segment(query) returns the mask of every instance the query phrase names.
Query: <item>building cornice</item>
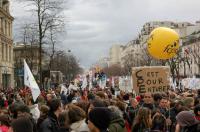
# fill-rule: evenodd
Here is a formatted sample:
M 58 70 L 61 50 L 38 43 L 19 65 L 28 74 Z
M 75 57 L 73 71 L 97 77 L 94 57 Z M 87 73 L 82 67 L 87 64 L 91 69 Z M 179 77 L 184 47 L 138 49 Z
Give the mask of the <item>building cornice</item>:
M 12 21 L 14 20 L 14 17 L 13 17 L 7 12 L 2 8 L 0 8 L 0 12 L 3 14 Z
M 9 38 L 3 34 L 1 32 L 0 34 L 1 42 L 3 39 L 3 41 L 13 44 L 13 39 Z

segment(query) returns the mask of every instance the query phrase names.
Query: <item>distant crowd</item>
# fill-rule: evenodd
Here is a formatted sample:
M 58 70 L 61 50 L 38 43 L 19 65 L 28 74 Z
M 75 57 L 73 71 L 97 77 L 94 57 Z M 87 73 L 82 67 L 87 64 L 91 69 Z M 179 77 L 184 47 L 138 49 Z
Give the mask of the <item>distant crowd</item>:
M 186 89 L 180 92 L 178 89 L 174 90 L 170 90 L 166 93 L 146 93 L 138 95 L 131 93 L 126 93 L 122 91 L 117 91 L 112 88 L 101 89 L 99 88 L 93 88 L 92 90 L 84 89 L 68 90 L 68 92 L 62 91 L 58 88 L 46 90 L 42 90 L 41 94 L 35 102 L 33 101 L 30 90 L 28 88 L 24 88 L 17 90 L 9 89 L 0 91 L 0 132 L 200 132 L 200 90 L 192 90 Z

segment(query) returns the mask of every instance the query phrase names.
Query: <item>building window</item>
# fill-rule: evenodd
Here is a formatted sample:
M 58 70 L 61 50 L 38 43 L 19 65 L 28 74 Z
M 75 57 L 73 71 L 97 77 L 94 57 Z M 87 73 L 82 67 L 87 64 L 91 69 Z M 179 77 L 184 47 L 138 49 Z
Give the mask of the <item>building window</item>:
M 5 31 L 5 22 L 2 18 L 2 32 L 4 35 Z
M 2 44 L 2 60 L 4 60 L 4 44 Z
M 12 50 L 11 52 L 11 46 L 9 46 L 9 61 L 11 62 L 12 61 L 11 57 L 12 55 L 11 56 L 12 52 L 11 54 Z
M 5 19 L 5 27 L 4 25 L 5 30 L 3 31 L 5 31 L 5 35 L 7 35 L 7 21 Z
M 6 48 L 5 51 L 6 51 L 5 55 L 5 59 L 7 62 L 8 58 L 8 47 L 6 43 L 5 48 Z
M 2 32 L 2 17 L 0 17 L 0 32 Z
M 10 23 L 8 23 L 8 35 L 10 38 Z

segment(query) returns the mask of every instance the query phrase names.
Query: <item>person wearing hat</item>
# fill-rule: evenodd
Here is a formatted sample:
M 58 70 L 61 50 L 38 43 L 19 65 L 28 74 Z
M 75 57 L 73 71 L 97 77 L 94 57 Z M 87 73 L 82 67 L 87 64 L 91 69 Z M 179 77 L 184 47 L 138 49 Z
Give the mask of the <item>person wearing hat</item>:
M 111 112 L 108 108 L 104 107 L 97 107 L 93 109 L 89 112 L 89 117 L 88 126 L 91 132 L 108 132 L 108 126 L 109 128 L 111 117 L 110 119 L 111 113 Z
M 177 123 L 176 127 L 176 131 L 174 132 L 200 132 L 200 123 L 199 121 L 195 119 L 194 115 L 189 111 L 183 111 L 179 113 L 176 117 Z

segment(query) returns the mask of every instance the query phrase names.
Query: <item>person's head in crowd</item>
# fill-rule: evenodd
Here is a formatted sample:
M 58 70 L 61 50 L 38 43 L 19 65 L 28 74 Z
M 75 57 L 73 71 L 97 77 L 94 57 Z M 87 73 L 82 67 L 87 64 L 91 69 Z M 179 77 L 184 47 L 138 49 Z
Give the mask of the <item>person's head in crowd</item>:
M 154 104 L 155 102 L 156 106 L 158 106 L 160 101 L 162 98 L 162 97 L 161 93 L 155 93 L 153 96 Z
M 110 101 L 107 99 L 103 100 L 103 101 L 106 107 L 110 106 Z
M 130 99 L 130 103 L 131 107 L 135 108 L 133 109 L 137 108 L 138 104 L 138 102 L 135 98 L 131 98 L 133 99 Z
M 118 101 L 117 100 L 116 105 L 122 112 L 125 112 L 127 106 L 124 102 L 120 101 Z
M 4 108 L 1 108 L 0 111 L 0 115 L 9 114 L 9 113 L 8 109 Z
M 123 113 L 122 112 L 118 107 L 114 106 L 109 106 L 108 109 L 110 110 L 111 114 L 111 120 L 117 118 L 123 118 Z
M 5 126 L 10 127 L 10 124 L 11 120 L 9 116 L 10 115 L 1 115 L 0 118 L 0 126 Z
M 124 95 L 123 96 L 123 100 L 127 101 L 128 99 L 129 101 L 129 94 L 128 93 Z
M 22 99 L 20 95 L 18 94 L 15 95 L 15 100 L 17 101 L 21 101 Z
M 177 114 L 179 115 L 176 116 L 176 120 L 178 125 L 183 128 L 184 127 L 189 127 L 199 123 L 199 121 L 195 119 L 192 112 L 188 111 L 183 111 Z
M 151 93 L 145 93 L 144 95 L 144 99 L 143 99 L 145 104 L 152 104 L 153 102 L 153 98 Z
M 196 105 L 198 106 L 195 106 L 194 110 L 195 116 L 199 118 L 200 121 L 200 105 Z
M 147 128 L 151 128 L 152 121 L 151 118 L 151 110 L 145 107 L 141 107 L 138 112 L 136 117 L 133 123 L 133 127 L 138 125 L 143 124 L 144 126 L 142 127 Z
M 175 102 L 175 105 L 174 106 L 177 111 L 180 112 L 183 108 L 183 102 L 180 100 L 175 100 L 174 104 Z
M 152 121 L 152 129 L 150 129 L 154 131 L 165 132 L 166 130 L 166 118 L 164 117 L 165 116 L 159 113 L 157 113 L 153 116 Z
M 105 103 L 101 100 L 98 100 L 96 99 L 90 102 L 87 112 L 88 110 L 88 113 L 93 109 L 96 107 L 106 107 Z
M 88 126 L 91 132 L 107 132 L 108 130 L 109 125 L 111 120 L 111 113 L 109 109 L 107 108 L 96 108 L 92 109 L 89 113 L 88 120 L 89 118 L 88 125 Z
M 62 108 L 61 101 L 60 99 L 54 99 L 49 103 L 49 107 L 51 109 L 49 110 L 51 114 L 53 113 L 58 117 L 61 112 L 62 112 Z
M 58 121 L 61 128 L 65 129 L 69 129 L 70 125 L 69 120 L 68 111 L 64 111 L 60 113 L 58 117 Z
M 113 99 L 110 100 L 110 105 L 112 105 L 116 106 L 117 101 Z
M 200 104 L 200 96 L 194 99 L 194 106 L 195 106 Z
M 33 125 L 31 121 L 29 121 L 31 120 L 25 117 L 21 117 L 15 120 L 13 120 L 13 123 L 12 121 L 11 126 L 9 130 L 7 131 L 10 132 L 33 132 Z
M 197 97 L 200 97 L 200 89 L 198 89 L 197 92 Z
M 164 97 L 160 100 L 159 105 L 159 107 L 163 109 L 167 109 L 168 107 L 168 99 Z
M 30 110 L 28 106 L 26 105 L 20 105 L 17 109 L 17 118 L 26 116 L 27 117 L 31 116 L 30 115 Z
M 105 99 L 106 97 L 105 93 L 102 91 L 98 91 L 96 94 L 96 96 L 100 98 L 101 99 Z
M 49 112 L 49 107 L 46 105 L 42 105 L 40 108 L 40 112 L 41 116 L 47 116 Z
M 67 109 L 68 113 L 69 121 L 70 124 L 74 123 L 78 121 L 80 121 L 86 118 L 86 114 L 84 110 L 77 106 L 72 104 L 68 105 Z
M 175 103 L 176 105 L 175 100 L 170 99 L 169 102 L 171 104 L 167 104 L 170 105 L 168 107 L 170 108 L 175 107 Z
M 183 101 L 185 107 L 190 109 L 194 107 L 194 98 L 190 97 L 186 97 Z
M 95 95 L 94 94 L 90 92 L 87 97 L 89 101 L 91 101 L 95 99 Z
M 54 99 L 55 99 L 54 95 L 52 94 L 47 94 L 46 96 L 47 102 L 49 102 Z
M 78 101 L 80 102 L 76 103 L 76 107 L 77 106 L 81 108 L 87 113 L 88 107 L 89 107 L 89 103 L 85 101 Z

